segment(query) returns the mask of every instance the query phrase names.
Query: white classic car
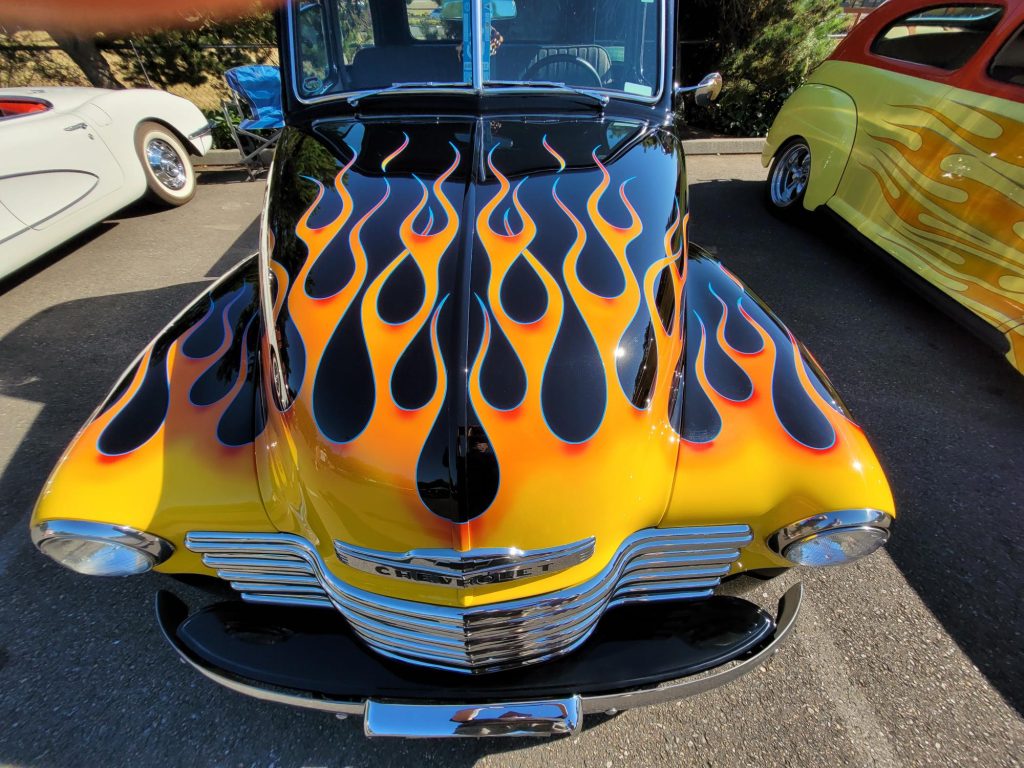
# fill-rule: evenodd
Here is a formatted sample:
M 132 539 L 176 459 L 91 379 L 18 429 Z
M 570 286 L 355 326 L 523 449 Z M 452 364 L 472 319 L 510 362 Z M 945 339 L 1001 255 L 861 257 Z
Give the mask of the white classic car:
M 195 175 L 189 155 L 204 155 L 212 145 L 211 127 L 199 109 L 186 100 L 161 91 L 145 89 L 115 91 L 92 88 L 0 88 L 0 277 L 10 273 L 146 194 L 159 203 L 176 207 L 189 201 L 195 193 Z

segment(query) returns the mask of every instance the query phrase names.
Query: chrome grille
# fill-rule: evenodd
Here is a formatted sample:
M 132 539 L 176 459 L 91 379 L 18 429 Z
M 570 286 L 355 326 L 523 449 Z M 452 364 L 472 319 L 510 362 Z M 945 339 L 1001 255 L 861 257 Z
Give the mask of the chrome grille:
M 386 597 L 351 586 L 329 571 L 317 550 L 300 536 L 281 533 L 268 534 L 193 532 L 186 536 L 186 547 L 197 554 L 249 602 L 338 608 L 355 631 L 371 648 L 387 656 L 420 665 L 467 673 L 494 671 L 543 661 L 571 651 L 586 640 L 607 608 L 627 603 L 709 597 L 752 538 L 749 526 L 720 526 L 643 530 L 628 538 L 601 572 L 587 581 L 571 588 L 534 597 L 468 608 L 441 606 Z

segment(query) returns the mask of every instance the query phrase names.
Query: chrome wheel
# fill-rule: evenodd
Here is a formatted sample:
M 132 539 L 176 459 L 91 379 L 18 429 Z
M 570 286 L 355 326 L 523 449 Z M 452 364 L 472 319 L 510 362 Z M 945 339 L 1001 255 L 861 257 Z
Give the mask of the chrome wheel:
M 790 145 L 776 161 L 770 181 L 770 197 L 773 204 L 780 208 L 786 208 L 801 200 L 806 190 L 810 176 L 811 158 L 809 147 L 800 141 Z
M 184 188 L 188 180 L 184 163 L 174 147 L 162 139 L 154 138 L 149 141 L 146 146 L 146 160 L 156 180 L 167 189 L 177 192 Z

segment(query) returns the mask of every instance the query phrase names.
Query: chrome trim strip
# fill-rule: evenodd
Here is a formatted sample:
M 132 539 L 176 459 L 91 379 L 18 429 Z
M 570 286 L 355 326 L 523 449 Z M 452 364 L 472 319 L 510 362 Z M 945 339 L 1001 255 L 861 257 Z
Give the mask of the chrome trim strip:
M 114 525 L 92 521 L 72 520 L 50 520 L 32 527 L 31 538 L 35 546 L 42 551 L 42 544 L 51 539 L 70 538 L 108 542 L 126 546 L 150 555 L 153 559 L 153 566 L 162 563 L 175 551 L 171 543 L 153 534 L 127 526 Z
M 889 514 L 875 509 L 849 509 L 823 513 L 794 523 L 776 531 L 768 537 L 767 542 L 773 552 L 782 556 L 788 546 L 802 539 L 838 529 L 870 527 L 880 529 L 888 533 L 894 520 Z
M 214 127 L 211 122 L 207 122 L 203 127 L 189 134 L 187 137 L 190 141 L 213 133 Z
M 586 640 L 607 608 L 631 602 L 708 598 L 739 556 L 740 549 L 752 541 L 751 529 L 743 524 L 688 528 L 643 530 L 629 537 L 599 574 L 574 587 L 528 598 L 465 608 L 420 603 L 369 592 L 346 583 L 330 571 L 317 550 L 307 540 L 294 534 L 190 532 L 184 543 L 252 602 L 295 605 L 299 596 L 321 606 L 335 605 L 366 644 L 381 654 L 407 663 L 465 673 L 493 671 L 545 661 L 572 651 Z M 314 575 L 321 589 L 296 593 L 296 585 L 311 585 L 305 578 Z
M 579 696 L 583 714 L 612 713 L 627 709 L 661 704 L 700 694 L 733 681 L 755 670 L 776 654 L 795 626 L 804 594 L 803 585 L 798 582 L 788 589 L 778 603 L 775 632 L 770 642 L 759 651 L 745 660 L 698 675 L 664 683 L 653 688 L 591 696 Z M 194 655 L 176 636 L 177 625 L 171 626 L 160 620 L 160 628 L 165 639 L 179 655 L 181 659 L 209 679 L 234 691 L 260 700 L 345 716 L 365 713 L 370 703 L 362 700 L 349 701 L 321 698 L 290 692 L 270 690 L 240 680 L 225 672 L 208 667 L 203 660 Z M 157 595 L 158 617 L 162 617 L 160 601 L 169 597 L 165 592 Z M 514 702 L 499 705 L 506 707 L 516 706 Z
M 448 705 L 444 704 L 409 704 L 368 700 L 365 705 L 364 732 L 367 737 L 437 738 L 518 736 L 541 737 L 572 735 L 578 732 L 582 723 L 581 697 L 573 696 L 566 699 L 519 702 L 504 704 Z
M 335 540 L 334 549 L 340 561 L 349 567 L 369 573 L 399 579 L 424 582 L 447 588 L 462 588 L 552 575 L 584 562 L 593 555 L 596 541 L 593 537 L 562 546 L 538 550 L 524 551 L 516 548 L 471 550 L 463 552 L 450 549 L 424 549 L 396 552 L 369 549 Z

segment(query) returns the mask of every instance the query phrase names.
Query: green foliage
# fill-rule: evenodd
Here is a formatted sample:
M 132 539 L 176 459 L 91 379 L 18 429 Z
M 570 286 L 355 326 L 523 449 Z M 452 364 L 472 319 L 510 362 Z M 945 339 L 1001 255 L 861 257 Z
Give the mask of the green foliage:
M 220 149 L 235 149 L 236 147 L 229 124 L 222 109 L 203 109 L 202 112 L 212 126 L 213 147 Z M 237 128 L 240 119 L 237 115 L 231 114 L 231 123 Z
M 846 22 L 839 0 L 690 0 L 688 14 L 701 19 L 703 28 L 715 30 L 712 68 L 720 69 L 726 82 L 718 102 L 706 108 L 689 108 L 687 117 L 690 122 L 724 133 L 735 135 L 764 135 L 784 101 L 819 63 L 831 53 L 836 41 L 829 36 L 844 30 Z
M 126 69 L 123 79 L 131 85 L 144 86 L 150 81 L 154 87 L 164 88 L 175 85 L 203 86 L 212 79 L 219 79 L 226 70 L 236 66 L 263 62 L 273 55 L 276 36 L 272 15 L 265 11 L 230 21 L 216 21 L 203 17 L 190 18 L 191 27 L 184 29 L 154 31 L 131 39 L 140 56 L 126 56 Z

